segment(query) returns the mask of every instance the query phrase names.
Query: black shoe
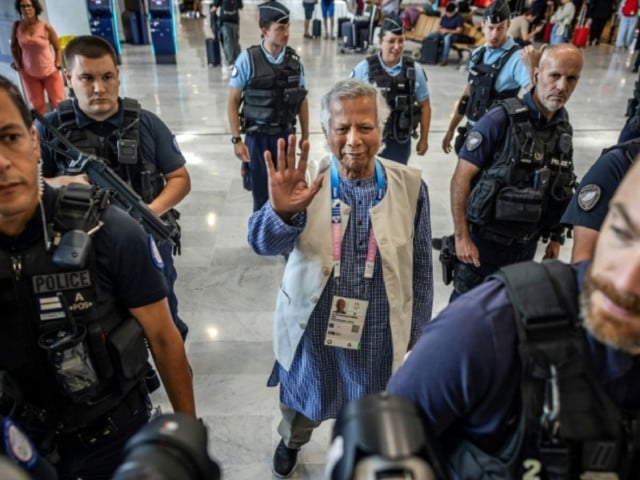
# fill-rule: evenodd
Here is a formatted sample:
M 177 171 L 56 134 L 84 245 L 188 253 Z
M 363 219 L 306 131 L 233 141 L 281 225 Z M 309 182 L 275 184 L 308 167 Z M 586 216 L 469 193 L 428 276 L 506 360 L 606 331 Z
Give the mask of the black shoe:
M 293 473 L 297 465 L 298 449 L 288 448 L 284 443 L 281 439 L 274 452 L 272 469 L 275 476 L 279 478 L 289 478 Z

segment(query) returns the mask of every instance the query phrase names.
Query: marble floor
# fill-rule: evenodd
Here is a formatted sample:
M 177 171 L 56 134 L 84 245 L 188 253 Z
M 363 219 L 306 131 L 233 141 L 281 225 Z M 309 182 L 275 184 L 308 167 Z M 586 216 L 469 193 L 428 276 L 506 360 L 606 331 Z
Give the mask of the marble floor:
M 139 99 L 144 107 L 158 114 L 178 136 L 192 180 L 192 191 L 179 207 L 182 213 L 183 251 L 175 260 L 179 275 L 177 286 L 181 317 L 191 326 L 186 346 L 194 374 L 198 413 L 209 425 L 210 451 L 222 466 L 225 480 L 250 480 L 271 478 L 270 463 L 273 450 L 279 439 L 275 429 L 279 420 L 277 390 L 265 386 L 273 361 L 271 345 L 271 316 L 283 267 L 283 259 L 257 256 L 247 247 L 246 230 L 252 203 L 250 194 L 242 189 L 239 162 L 233 155 L 226 115 L 228 67 L 207 67 L 203 38 L 211 35 L 207 19 L 181 19 L 178 23 L 179 52 L 177 65 L 156 65 L 149 46 L 124 46 L 121 69 L 122 94 Z M 568 106 L 575 132 L 575 159 L 579 176 L 596 159 L 601 149 L 614 143 L 623 124 L 627 99 L 632 95 L 636 76 L 630 72 L 628 52 L 616 53 L 611 45 L 586 48 L 586 63 L 581 80 Z M 452 226 L 449 210 L 448 184 L 456 159 L 442 152 L 440 144 L 454 100 L 461 94 L 465 81 L 465 71 L 450 67 L 426 66 L 433 112 L 429 150 L 424 157 L 413 156 L 410 163 L 421 168 L 430 191 L 433 236 L 450 233 Z M 334 81 L 347 77 L 362 55 L 338 53 L 336 41 L 302 39 L 303 8 L 300 2 L 285 1 L 292 10 L 290 45 L 298 51 L 304 63 L 310 102 L 312 156 L 322 154 L 326 149 L 319 121 L 319 98 Z M 299 467 L 293 479 L 321 479 L 331 425 L 323 425 L 314 435 L 312 442 L 301 451 Z M 240 27 L 243 48 L 259 42 L 256 0 L 246 0 Z M 436 282 L 434 313 L 444 306 L 450 290 L 440 282 L 440 269 L 436 263 L 434 275 Z M 153 398 L 168 411 L 166 399 L 161 392 Z M 563 248 L 563 258 L 569 258 L 570 243 Z M 409 43 L 409 49 L 418 48 L 418 44 Z

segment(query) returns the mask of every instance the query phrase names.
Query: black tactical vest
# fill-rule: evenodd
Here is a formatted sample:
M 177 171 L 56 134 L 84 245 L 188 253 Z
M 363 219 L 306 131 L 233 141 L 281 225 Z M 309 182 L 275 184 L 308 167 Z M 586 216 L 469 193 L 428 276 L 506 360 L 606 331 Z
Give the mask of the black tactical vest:
M 507 245 L 514 243 L 526 243 L 541 235 L 548 236 L 554 228 L 558 228 L 561 217 L 573 194 L 575 183 L 572 159 L 572 130 L 568 121 L 562 121 L 547 129 L 533 129 L 528 108 L 520 99 L 511 98 L 497 104 L 507 112 L 509 124 L 501 145 L 496 151 L 494 161 L 477 176 L 467 202 L 466 216 L 473 229 L 486 239 Z
M 71 100 L 65 100 L 57 106 L 59 125 L 58 130 L 79 150 L 88 154 L 97 156 L 105 160 L 109 166 L 139 194 L 146 203 L 150 203 L 163 190 L 165 183 L 164 177 L 157 169 L 155 163 L 144 158 L 139 137 L 139 130 L 141 106 L 136 100 L 128 98 L 122 98 L 122 106 L 124 113 L 124 120 L 122 126 L 107 137 L 103 137 L 93 132 L 88 128 L 79 129 Z M 65 147 L 58 143 L 55 147 L 65 151 Z
M 498 93 L 495 89 L 496 80 L 500 71 L 511 55 L 520 49 L 519 45 L 514 45 L 500 56 L 492 65 L 486 65 L 482 61 L 487 46 L 482 47 L 475 52 L 471 59 L 473 66 L 469 71 L 470 94 L 465 114 L 469 120 L 476 121 L 490 109 L 497 100 L 504 99 L 517 96 L 519 89 L 507 90 Z
M 44 237 L 32 244 L 0 251 L 0 309 L 2 316 L 0 342 L 0 370 L 6 371 L 22 391 L 23 397 L 14 419 L 27 430 L 35 432 L 56 431 L 67 433 L 82 429 L 118 406 L 123 398 L 141 384 L 147 369 L 147 353 L 141 329 L 137 323 L 111 293 L 100 288 L 93 247 L 89 247 L 87 262 L 83 265 L 62 267 L 56 257 L 64 248 L 65 233 L 75 230 L 86 231 L 98 224 L 100 213 L 107 203 L 106 191 L 85 185 L 73 184 L 56 191 L 55 210 L 46 227 L 53 245 L 47 250 Z M 54 246 L 62 238 L 61 247 Z
M 260 45 L 250 47 L 248 51 L 252 74 L 247 86 L 243 92 L 242 98 L 243 104 L 241 114 L 241 119 L 243 132 L 248 133 L 258 132 L 273 135 L 294 127 L 301 104 L 306 95 L 307 90 L 299 86 L 302 71 L 302 67 L 299 57 L 291 47 L 286 46 L 283 62 L 279 64 L 271 64 L 267 59 Z
M 519 473 L 515 478 L 549 480 L 566 480 L 600 478 L 627 480 L 635 479 L 640 471 L 640 410 L 636 407 L 623 408 L 615 404 L 603 389 L 593 366 L 579 313 L 579 294 L 573 269 L 560 261 L 547 261 L 542 263 L 528 262 L 505 267 L 494 276 L 504 282 L 514 307 L 522 368 L 521 386 L 525 431 Z
M 367 58 L 369 81 L 377 86 L 382 91 L 391 111 L 390 115 L 385 125 L 384 138 L 401 143 L 407 142 L 419 124 L 421 116 L 421 108 L 417 103 L 416 98 L 415 63 L 413 59 L 403 57 L 402 72 L 396 76 L 389 75 L 382 66 L 378 55 L 372 55 Z

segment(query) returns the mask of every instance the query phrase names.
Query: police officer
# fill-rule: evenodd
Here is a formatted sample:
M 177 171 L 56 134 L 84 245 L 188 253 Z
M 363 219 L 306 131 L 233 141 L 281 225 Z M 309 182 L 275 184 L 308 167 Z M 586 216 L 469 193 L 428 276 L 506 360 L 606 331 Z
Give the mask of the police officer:
M 484 10 L 483 29 L 487 44 L 472 52 L 469 64 L 468 82 L 461 98 L 455 103 L 449 126 L 442 141 L 443 151 L 448 154 L 451 150 L 451 144 L 455 131 L 465 115 L 468 121 L 467 126 L 458 129 L 455 152 L 458 153 L 466 135 L 476 122 L 491 106 L 497 100 L 516 96 L 520 89 L 528 87 L 531 83 L 530 73 L 522 58 L 520 47 L 508 34 L 510 10 L 506 0 L 497 0 Z M 532 54 L 531 62 L 535 63 L 538 57 Z
M 370 82 L 381 89 L 391 109 L 391 114 L 385 126 L 384 137 L 384 148 L 380 156 L 407 165 L 411 153 L 411 138 L 419 124 L 419 139 L 416 148 L 418 155 L 424 155 L 428 148 L 428 137 L 431 118 L 431 108 L 426 74 L 422 68 L 417 68 L 413 59 L 403 56 L 405 40 L 401 19 L 396 15 L 390 15 L 384 19 L 380 31 L 379 38 L 380 52 L 370 56 L 358 64 L 351 73 L 351 77 Z
M 289 10 L 276 0 L 259 4 L 259 23 L 262 35 L 261 44 L 250 47 L 241 53 L 231 71 L 228 107 L 229 124 L 232 134 L 231 140 L 235 156 L 241 161 L 247 163 L 252 185 L 253 210 L 257 211 L 268 199 L 267 174 L 263 153 L 270 150 L 274 159 L 277 155 L 277 141 L 281 138 L 285 139 L 294 132 L 297 116 L 300 123 L 300 144 L 309 138 L 308 108 L 302 63 L 295 50 L 287 46 L 289 38 Z M 239 134 L 245 133 L 244 141 Z
M 449 470 L 447 478 L 492 479 L 545 479 L 568 480 L 596 478 L 636 479 L 640 470 L 637 428 L 640 400 L 637 384 L 640 377 L 640 188 L 640 165 L 635 164 L 617 190 L 597 243 L 593 260 L 568 267 L 559 262 L 527 263 L 505 268 L 520 274 L 521 296 L 512 282 L 507 286 L 495 279 L 462 296 L 424 327 L 422 335 L 403 365 L 392 377 L 387 388 L 390 393 L 403 396 L 417 403 L 424 414 L 427 428 L 443 451 Z M 531 318 L 517 315 L 523 305 L 529 314 L 536 301 L 539 313 Z M 551 271 L 562 276 L 546 276 Z M 549 306 L 558 307 L 552 314 Z
M 596 162 L 592 165 L 584 176 L 562 218 L 562 224 L 573 226 L 573 234 L 572 263 L 591 259 L 600 229 L 608 211 L 611 199 L 622 180 L 640 152 L 640 136 L 635 139 L 616 145 L 604 150 Z
M 107 42 L 95 36 L 78 36 L 68 43 L 64 51 L 66 68 L 65 75 L 68 83 L 75 91 L 75 99 L 62 102 L 55 112 L 49 113 L 46 118 L 66 136 L 69 141 L 81 151 L 94 154 L 107 160 L 108 164 L 140 195 L 154 213 L 174 223 L 178 215 L 174 208 L 190 191 L 190 178 L 175 137 L 161 120 L 151 112 L 142 109 L 136 100 L 119 97 L 119 72 L 114 51 Z M 69 164 L 73 157 L 64 154 L 65 147 L 60 145 L 51 132 L 39 125 L 40 134 L 43 141 L 42 155 L 43 173 L 46 178 L 58 177 L 50 180 L 55 187 L 79 179 L 65 175 Z M 167 242 L 161 242 L 158 246 L 161 254 L 165 277 L 169 287 L 169 304 L 174 321 L 184 340 L 189 328 L 178 316 L 178 302 L 173 289 L 177 276 L 172 255 L 172 246 Z
M 84 184 L 73 183 L 57 191 L 41 181 L 39 174 L 40 143 L 27 107 L 16 88 L 5 77 L 0 77 L 0 254 L 0 376 L 2 396 L 1 414 L 11 416 L 56 466 L 61 479 L 107 480 L 120 460 L 120 453 L 125 442 L 149 417 L 149 400 L 144 379 L 147 367 L 146 339 L 174 410 L 195 415 L 193 391 L 186 355 L 178 331 L 173 325 L 166 297 L 167 289 L 160 267 L 161 261 L 155 244 L 125 212 L 107 204 L 106 191 Z
M 454 224 L 455 249 L 458 260 L 455 269 L 453 299 L 482 282 L 484 278 L 502 266 L 533 258 L 538 240 L 541 236 L 551 238 L 545 252 L 545 258 L 557 258 L 563 238 L 560 218 L 573 193 L 572 130 L 564 105 L 570 97 L 578 81 L 583 65 L 583 57 L 578 49 L 567 43 L 545 49 L 534 75 L 534 88 L 520 100 L 516 98 L 507 100 L 492 109 L 479 120 L 467 137 L 451 180 L 451 206 Z

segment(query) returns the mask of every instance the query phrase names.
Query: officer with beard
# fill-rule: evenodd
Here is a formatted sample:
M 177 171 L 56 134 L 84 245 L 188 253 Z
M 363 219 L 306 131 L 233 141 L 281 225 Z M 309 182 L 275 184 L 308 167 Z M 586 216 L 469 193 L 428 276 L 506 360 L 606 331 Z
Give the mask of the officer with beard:
M 640 253 L 640 165 L 636 163 L 622 182 L 614 197 L 597 242 L 593 260 L 569 266 L 557 262 L 525 263 L 505 268 L 520 273 L 520 290 L 514 287 L 513 276 L 508 275 L 488 282 L 458 299 L 426 326 L 420 339 L 403 365 L 392 377 L 387 388 L 390 393 L 405 397 L 417 403 L 425 416 L 427 427 L 442 448 L 449 470 L 448 478 L 500 479 L 515 478 L 636 478 L 639 466 L 637 420 L 640 409 L 640 390 L 634 387 L 640 379 Z M 556 274 L 538 277 L 540 271 Z M 555 306 L 554 314 L 547 311 L 549 306 Z M 553 299 L 564 299 L 562 306 Z

